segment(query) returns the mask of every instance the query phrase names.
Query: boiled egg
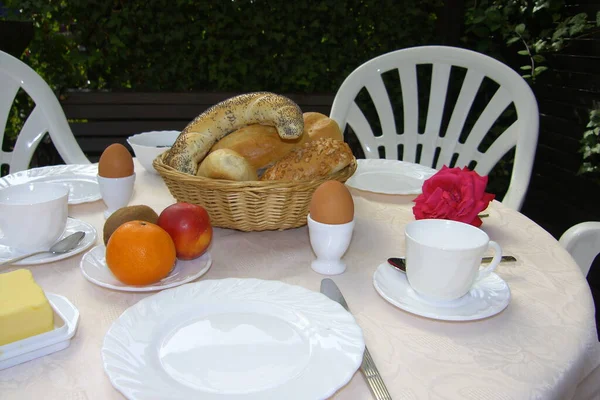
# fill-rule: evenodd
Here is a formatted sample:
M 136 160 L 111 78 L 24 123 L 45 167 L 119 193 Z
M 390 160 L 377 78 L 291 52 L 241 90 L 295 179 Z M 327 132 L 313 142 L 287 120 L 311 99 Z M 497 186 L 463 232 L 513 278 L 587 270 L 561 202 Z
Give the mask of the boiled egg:
M 100 158 L 98 166 L 98 175 L 107 178 L 118 178 L 127 177 L 133 175 L 134 171 L 133 159 L 127 148 L 123 144 L 115 143 L 107 147 L 103 152 Z
M 325 224 L 343 224 L 351 222 L 354 218 L 354 204 L 353 199 L 348 189 L 343 183 L 333 180 L 325 182 L 318 187 L 313 194 L 310 205 L 310 217 L 315 221 Z

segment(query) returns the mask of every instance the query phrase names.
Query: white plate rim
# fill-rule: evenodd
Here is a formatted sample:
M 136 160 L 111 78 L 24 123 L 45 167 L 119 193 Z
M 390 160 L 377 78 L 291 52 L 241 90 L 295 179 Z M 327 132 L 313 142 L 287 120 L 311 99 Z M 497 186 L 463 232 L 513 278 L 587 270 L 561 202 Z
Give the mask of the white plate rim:
M 80 262 L 80 269 L 84 277 L 89 281 L 101 287 L 118 291 L 133 292 L 146 292 L 163 290 L 179 286 L 190 282 L 200 277 L 208 272 L 212 264 L 212 258 L 209 250 L 196 259 L 187 261 L 177 260 L 175 264 L 183 262 L 187 263 L 198 262 L 204 262 L 205 266 L 197 271 L 196 273 L 185 278 L 161 285 L 160 282 L 154 284 L 143 286 L 128 286 L 130 285 L 117 286 L 107 282 L 98 280 L 88 273 L 86 265 L 89 262 L 87 257 L 92 257 L 97 252 L 105 252 L 105 246 L 103 244 L 92 247 L 83 257 Z M 103 267 L 108 270 L 107 266 L 103 263 Z
M 198 287 L 207 286 L 228 282 L 233 282 L 233 287 L 239 288 L 238 282 L 245 282 L 249 284 L 258 282 L 292 288 L 311 295 L 330 306 L 330 314 L 339 316 L 333 329 L 344 331 L 345 336 L 354 334 L 360 348 L 360 354 L 356 353 L 356 361 L 353 365 L 348 367 L 348 372 L 340 382 L 317 398 L 328 398 L 350 381 L 362 363 L 365 346 L 363 333 L 354 316 L 337 303 L 320 293 L 312 291 L 303 287 L 273 280 L 264 280 L 253 278 L 225 278 L 220 279 L 206 280 L 191 283 L 159 292 L 141 300 L 124 311 L 119 318 L 115 320 L 105 335 L 101 351 L 104 369 L 112 385 L 128 399 L 138 399 L 135 393 L 140 394 L 135 388 L 132 390 L 120 384 L 115 374 L 111 373 L 109 366 L 111 354 L 106 353 L 113 350 L 107 350 L 107 344 L 110 349 L 110 338 L 116 341 L 113 336 L 117 332 L 122 333 L 125 328 L 121 325 L 132 326 L 127 321 L 129 313 L 134 313 L 139 309 L 148 309 L 148 304 L 158 297 L 162 300 L 176 298 L 176 291 L 194 291 L 199 292 Z M 215 393 L 225 399 L 241 399 L 247 397 L 242 394 L 231 395 L 226 393 Z M 296 303 L 306 307 L 305 301 Z M 261 392 L 250 392 L 249 397 Z M 343 321 L 338 320 L 340 316 L 344 316 Z M 180 397 L 169 397 L 174 400 Z M 271 292 L 279 294 L 279 290 Z M 226 290 L 218 293 L 223 293 L 227 294 Z M 332 321 L 333 317 L 326 320 Z M 301 299 L 306 300 L 306 296 Z M 324 312 L 321 307 L 320 312 Z M 148 312 L 140 311 L 145 314 Z
M 429 312 L 424 312 L 418 309 L 399 302 L 389 295 L 378 282 L 377 279 L 383 269 L 388 269 L 397 272 L 398 276 L 403 276 L 406 281 L 405 273 L 397 271 L 393 267 L 386 263 L 382 263 L 378 267 L 373 275 L 373 286 L 382 298 L 394 306 L 409 313 L 423 317 L 436 320 L 458 322 L 463 322 L 474 321 L 484 319 L 498 314 L 507 308 L 511 300 L 511 293 L 510 288 L 506 282 L 498 275 L 492 272 L 486 279 L 492 278 L 503 282 L 506 287 L 507 296 L 505 301 L 497 303 L 494 307 L 488 307 L 485 311 L 468 316 L 454 315 L 442 315 Z M 452 309 L 445 307 L 442 309 Z
M 80 176 L 83 178 L 90 178 L 95 182 L 97 173 L 97 164 L 62 164 L 60 165 L 48 166 L 33 168 L 13 173 L 0 178 L 0 188 L 5 188 L 10 186 L 32 182 L 44 177 L 59 176 L 66 173 L 76 176 Z M 101 195 L 98 187 L 97 193 L 83 197 L 80 199 L 75 199 L 69 198 L 68 204 L 73 205 L 96 201 L 101 199 Z
M 34 256 L 16 262 L 10 265 L 17 266 L 38 265 L 56 262 L 79 254 L 90 248 L 96 242 L 97 236 L 97 231 L 93 225 L 80 219 L 72 217 L 68 217 L 65 232 L 61 235 L 61 239 L 65 237 L 66 235 L 85 228 L 86 235 L 75 248 L 68 252 L 61 254 L 54 254 L 46 256 Z M 24 253 L 18 253 L 11 257 L 15 257 Z M 5 260 L 0 257 L 0 261 Z
M 379 159 L 357 159 L 357 169 L 353 175 L 346 181 L 346 185 L 359 190 L 375 193 L 399 195 L 405 195 L 422 194 L 422 188 L 416 189 L 374 189 L 362 184 L 360 180 L 360 175 L 371 170 L 375 172 L 379 170 L 389 173 L 392 172 L 402 174 L 408 171 L 418 173 L 423 175 L 422 180 L 424 181 L 439 171 L 419 164 L 399 160 Z

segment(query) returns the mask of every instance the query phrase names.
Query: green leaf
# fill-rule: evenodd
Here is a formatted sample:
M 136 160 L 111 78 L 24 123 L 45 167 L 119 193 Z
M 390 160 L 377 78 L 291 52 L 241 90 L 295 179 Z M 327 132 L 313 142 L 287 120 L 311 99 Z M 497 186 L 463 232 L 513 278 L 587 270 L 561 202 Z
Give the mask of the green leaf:
M 526 50 L 521 50 L 517 52 L 517 54 L 522 55 L 529 56 L 529 52 Z
M 545 61 L 547 59 L 541 55 L 537 54 L 533 56 L 533 60 L 536 62 L 540 63 Z
M 539 66 L 534 69 L 534 74 L 536 75 L 541 73 L 547 70 L 549 68 L 545 66 Z
M 520 24 L 515 27 L 515 32 L 520 35 L 521 35 L 525 32 L 525 28 L 526 28 L 525 24 Z
M 521 66 L 520 69 L 523 70 L 530 70 L 532 69 L 531 65 L 523 65 L 525 66 Z
M 518 37 L 513 37 L 509 39 L 508 39 L 506 43 L 508 45 L 510 45 L 520 40 L 520 38 Z
M 599 10 L 596 14 L 596 26 L 599 27 L 600 27 L 600 12 Z

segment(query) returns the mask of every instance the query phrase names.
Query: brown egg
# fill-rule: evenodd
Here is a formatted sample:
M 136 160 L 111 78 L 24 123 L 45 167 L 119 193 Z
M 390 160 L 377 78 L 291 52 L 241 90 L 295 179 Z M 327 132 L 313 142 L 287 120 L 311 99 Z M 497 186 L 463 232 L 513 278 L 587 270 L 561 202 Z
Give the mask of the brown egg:
M 352 221 L 354 217 L 354 205 L 352 197 L 349 191 L 345 185 L 337 181 L 332 180 L 325 182 L 318 187 L 313 194 L 310 205 L 310 216 L 315 221 L 326 224 L 344 224 Z
M 99 176 L 107 178 L 119 178 L 131 176 L 134 172 L 134 168 L 132 156 L 125 146 L 118 143 L 114 143 L 107 147 L 103 152 L 99 160 L 98 171 Z

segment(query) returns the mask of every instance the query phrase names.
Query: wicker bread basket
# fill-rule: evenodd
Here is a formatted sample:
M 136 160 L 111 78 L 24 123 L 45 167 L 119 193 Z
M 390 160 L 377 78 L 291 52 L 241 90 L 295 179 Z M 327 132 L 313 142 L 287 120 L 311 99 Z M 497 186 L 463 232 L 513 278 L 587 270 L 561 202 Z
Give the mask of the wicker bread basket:
M 206 209 L 210 216 L 212 225 L 218 227 L 235 229 L 243 231 L 281 230 L 299 227 L 305 225 L 313 192 L 319 185 L 327 180 L 337 180 L 344 183 L 355 171 L 357 166 L 355 158 L 347 167 L 336 173 L 323 178 L 309 181 L 250 181 L 240 182 L 194 176 L 183 173 L 163 163 L 166 152 L 157 157 L 153 162 L 154 167 L 162 177 L 173 197 L 179 202 L 185 202 L 200 205 Z

